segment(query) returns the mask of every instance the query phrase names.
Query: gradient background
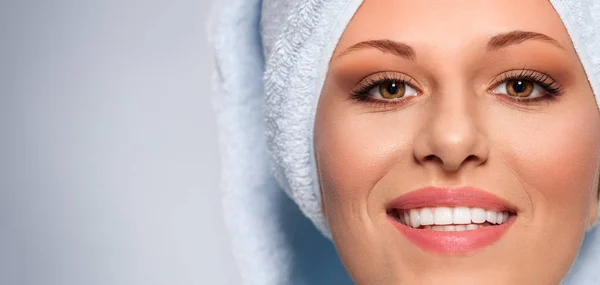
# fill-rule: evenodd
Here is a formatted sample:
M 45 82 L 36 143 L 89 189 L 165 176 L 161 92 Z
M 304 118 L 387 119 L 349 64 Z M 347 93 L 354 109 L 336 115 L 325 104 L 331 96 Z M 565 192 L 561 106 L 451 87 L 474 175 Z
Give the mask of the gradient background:
M 211 51 L 206 41 L 206 20 L 210 5 L 209 0 L 0 0 L 0 11 L 0 195 L 0 284 L 88 285 L 139 284 L 240 284 L 222 221 L 219 188 L 219 162 L 215 123 L 210 99 Z

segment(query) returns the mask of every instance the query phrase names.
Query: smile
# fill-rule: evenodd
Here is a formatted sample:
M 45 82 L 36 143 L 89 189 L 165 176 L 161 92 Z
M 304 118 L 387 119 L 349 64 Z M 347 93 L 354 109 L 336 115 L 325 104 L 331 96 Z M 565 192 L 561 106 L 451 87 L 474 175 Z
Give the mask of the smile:
M 430 252 L 441 253 L 458 253 L 467 252 L 490 246 L 499 240 L 506 233 L 517 217 L 515 207 L 506 201 L 490 193 L 474 188 L 459 188 L 455 189 L 428 187 L 401 196 L 391 202 L 387 207 L 387 215 L 396 228 L 410 241 L 422 249 Z
M 439 231 L 462 231 L 475 230 L 482 227 L 500 225 L 506 223 L 512 215 L 507 211 L 499 212 L 491 210 L 487 210 L 480 208 L 456 207 L 457 208 L 443 207 L 436 207 L 432 208 L 427 207 L 418 209 L 402 210 L 395 209 L 389 214 L 395 218 L 404 225 L 414 228 L 421 229 L 425 229 Z

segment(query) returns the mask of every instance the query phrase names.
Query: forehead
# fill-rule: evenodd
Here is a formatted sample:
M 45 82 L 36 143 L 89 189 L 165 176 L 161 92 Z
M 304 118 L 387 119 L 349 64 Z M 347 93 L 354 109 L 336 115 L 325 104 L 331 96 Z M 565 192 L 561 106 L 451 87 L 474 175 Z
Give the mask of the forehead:
M 536 32 L 545 34 L 555 39 L 564 47 L 573 50 L 569 36 L 558 15 L 548 0 L 386 0 L 365 0 L 347 27 L 336 49 L 336 54 L 361 41 L 376 39 L 387 39 L 404 42 L 418 49 L 432 47 L 437 49 L 444 47 L 451 49 L 463 47 L 478 42 L 483 42 L 496 35 L 516 30 Z

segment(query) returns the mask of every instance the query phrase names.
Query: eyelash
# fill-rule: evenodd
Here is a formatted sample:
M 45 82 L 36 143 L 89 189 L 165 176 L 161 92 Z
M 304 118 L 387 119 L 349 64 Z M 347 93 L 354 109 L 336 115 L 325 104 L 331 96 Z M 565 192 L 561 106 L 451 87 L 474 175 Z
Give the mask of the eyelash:
M 508 95 L 501 95 L 507 99 L 518 103 L 522 103 L 526 104 L 546 100 L 551 100 L 563 94 L 562 86 L 549 76 L 541 72 L 526 69 L 507 71 L 493 79 L 490 85 L 494 87 L 487 90 L 489 91 L 503 84 L 513 80 L 521 80 L 530 81 L 538 85 L 544 90 L 545 94 L 539 97 L 527 99 L 518 99 Z M 378 75 L 378 78 L 367 78 L 355 89 L 351 91 L 351 97 L 356 101 L 376 104 L 384 107 L 390 104 L 396 104 L 408 99 L 388 100 L 381 100 L 372 98 L 369 93 L 372 89 L 380 85 L 388 83 L 407 84 L 421 94 L 418 88 L 411 84 L 411 80 L 408 76 L 404 76 L 396 74 L 391 74 L 387 72 Z
M 490 90 L 510 81 L 517 80 L 531 81 L 539 86 L 543 89 L 544 93 L 541 97 L 531 98 L 517 99 L 516 97 L 501 95 L 512 101 L 526 104 L 531 103 L 548 100 L 552 100 L 563 94 L 563 90 L 562 86 L 549 76 L 541 72 L 533 70 L 529 70 L 524 68 L 525 69 L 509 71 L 495 78 L 491 81 L 494 82 L 490 85 L 493 86 Z M 497 80 L 498 77 L 502 79 Z
M 389 100 L 382 100 L 374 99 L 368 94 L 372 89 L 380 85 L 390 83 L 405 84 L 410 86 L 416 90 L 420 93 L 419 89 L 412 85 L 410 77 L 397 74 L 391 74 L 387 72 L 386 73 L 378 74 L 378 78 L 368 78 L 364 80 L 357 88 L 351 91 L 351 97 L 355 100 L 361 102 L 365 102 L 379 105 L 383 107 L 389 104 L 396 104 L 399 102 L 404 101 L 407 99 Z

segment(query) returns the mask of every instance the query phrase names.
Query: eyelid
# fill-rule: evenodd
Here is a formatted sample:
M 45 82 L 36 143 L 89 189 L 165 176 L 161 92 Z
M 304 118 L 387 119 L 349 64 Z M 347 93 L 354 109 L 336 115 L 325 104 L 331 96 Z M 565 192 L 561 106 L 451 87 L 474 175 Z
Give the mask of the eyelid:
M 412 82 L 413 80 L 411 77 L 405 74 L 400 72 L 388 71 L 382 71 L 384 72 L 379 72 L 373 73 L 367 76 L 360 80 L 357 84 L 357 86 L 364 86 L 370 82 L 376 81 L 384 79 L 392 79 L 401 81 L 405 81 L 408 83 Z
M 385 71 L 381 72 L 374 73 L 360 80 L 356 87 L 352 89 L 351 94 L 352 94 L 352 98 L 357 99 L 362 96 L 367 94 L 371 89 L 382 82 L 388 80 L 392 80 L 396 81 L 401 82 L 408 85 L 419 93 L 422 93 L 421 88 L 413 83 L 413 78 L 403 73 L 399 72 Z
M 492 78 L 487 88 L 488 92 L 495 94 L 516 103 L 527 104 L 538 101 L 554 99 L 562 94 L 562 86 L 549 75 L 543 72 L 535 70 L 523 68 L 524 69 L 515 69 L 506 71 Z M 389 104 L 394 105 L 408 103 L 413 97 L 417 97 L 423 94 L 422 88 L 415 84 L 412 77 L 400 72 L 386 71 L 371 74 L 359 81 L 356 86 L 351 91 L 351 98 L 362 103 L 369 103 L 384 107 Z M 509 80 L 529 80 L 543 90 L 543 96 L 517 98 L 506 94 L 499 94 L 492 91 L 502 84 L 507 83 Z M 403 97 L 396 99 L 377 99 L 373 97 L 370 91 L 375 87 L 390 81 L 393 81 L 408 85 L 417 93 L 413 96 Z
M 496 89 L 499 86 L 511 80 L 523 79 L 531 81 L 541 87 L 547 93 L 543 96 L 538 97 L 530 99 L 525 98 L 523 99 L 515 99 L 517 100 L 524 101 L 536 99 L 543 99 L 549 97 L 554 97 L 558 96 L 562 94 L 562 85 L 560 84 L 549 75 L 543 72 L 531 69 L 524 68 L 519 70 L 510 70 L 498 75 L 493 78 L 488 86 L 492 86 L 487 91 L 496 94 L 490 90 Z
M 561 85 L 549 75 L 545 73 L 536 70 L 523 68 L 524 69 L 516 69 L 507 71 L 493 77 L 490 82 L 488 86 L 496 86 L 509 80 L 514 79 L 528 78 L 528 79 L 540 81 L 542 83 L 557 85 L 556 87 L 560 87 Z

